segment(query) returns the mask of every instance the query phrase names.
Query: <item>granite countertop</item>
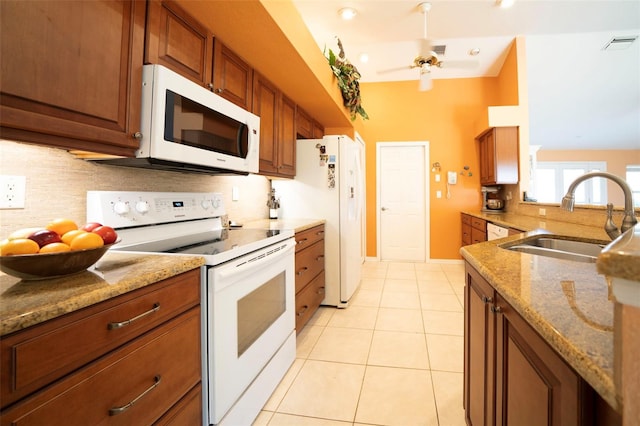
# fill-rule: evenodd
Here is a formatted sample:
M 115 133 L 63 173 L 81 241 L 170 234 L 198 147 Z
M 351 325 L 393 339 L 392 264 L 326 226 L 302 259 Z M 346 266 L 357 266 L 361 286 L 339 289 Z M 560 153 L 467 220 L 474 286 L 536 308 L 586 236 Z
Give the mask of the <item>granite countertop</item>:
M 292 229 L 297 233 L 325 223 L 325 219 L 308 219 L 302 218 L 298 219 L 289 218 L 285 219 L 263 219 L 251 221 L 243 225 L 247 228 L 281 229 Z
M 548 230 L 536 230 L 501 239 L 462 247 L 460 253 L 504 298 L 563 358 L 579 374 L 616 410 L 620 410 L 621 402 L 614 385 L 614 344 L 613 321 L 614 303 L 610 296 L 607 281 L 603 275 L 598 274 L 595 263 L 582 263 L 510 251 L 499 247 L 516 241 L 534 238 L 541 234 L 554 234 Z M 564 235 L 571 231 L 565 224 Z M 584 241 L 595 241 L 585 237 Z
M 24 281 L 0 272 L 0 337 L 8 334 L 80 309 L 145 286 L 199 267 L 204 265 L 204 258 L 197 256 L 142 254 L 109 251 L 95 265 L 80 273 L 55 279 L 31 281 Z

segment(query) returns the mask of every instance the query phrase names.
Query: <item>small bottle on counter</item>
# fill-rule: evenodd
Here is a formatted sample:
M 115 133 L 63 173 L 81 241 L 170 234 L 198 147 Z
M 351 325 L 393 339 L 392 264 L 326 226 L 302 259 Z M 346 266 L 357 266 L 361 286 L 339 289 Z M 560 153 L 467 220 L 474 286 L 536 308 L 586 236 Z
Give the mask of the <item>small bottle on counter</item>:
M 267 203 L 267 205 L 269 208 L 269 219 L 278 219 L 278 210 L 280 207 L 280 202 L 278 198 L 276 197 L 275 193 L 275 189 L 271 189 Z

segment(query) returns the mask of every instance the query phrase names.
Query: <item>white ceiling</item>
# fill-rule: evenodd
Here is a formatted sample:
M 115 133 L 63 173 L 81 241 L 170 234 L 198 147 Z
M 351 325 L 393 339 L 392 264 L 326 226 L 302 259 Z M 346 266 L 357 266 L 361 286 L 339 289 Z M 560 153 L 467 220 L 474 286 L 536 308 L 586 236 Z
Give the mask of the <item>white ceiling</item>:
M 434 44 L 445 44 L 447 48 L 442 60 L 476 60 L 479 66 L 473 69 L 435 68 L 432 72 L 434 80 L 467 77 L 496 76 L 501 69 L 509 44 L 518 34 L 526 37 L 527 68 L 531 133 L 529 143 L 557 149 L 640 149 L 640 38 L 626 50 L 602 51 L 604 45 L 614 36 L 640 35 L 640 1 L 600 0 L 517 0 L 509 10 L 497 7 L 494 0 L 431 0 L 431 10 L 427 16 L 427 37 Z M 409 68 L 418 52 L 424 32 L 424 17 L 419 8 L 420 0 L 293 0 L 321 50 L 329 48 L 337 53 L 336 36 L 341 39 L 347 57 L 360 71 L 363 82 L 415 80 L 418 91 L 419 70 Z M 341 20 L 336 11 L 347 6 L 355 8 L 359 14 L 351 21 Z M 480 48 L 480 54 L 472 58 L 468 53 L 473 48 Z M 359 55 L 368 53 L 369 63 L 359 62 Z M 378 72 L 405 66 L 404 70 L 382 73 Z

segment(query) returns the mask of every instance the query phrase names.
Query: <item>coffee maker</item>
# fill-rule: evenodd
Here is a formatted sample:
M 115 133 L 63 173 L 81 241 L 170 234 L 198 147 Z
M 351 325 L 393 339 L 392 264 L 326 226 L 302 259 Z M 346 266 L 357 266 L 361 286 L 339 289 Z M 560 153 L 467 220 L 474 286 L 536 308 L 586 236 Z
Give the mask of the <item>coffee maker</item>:
M 483 197 L 482 212 L 487 213 L 501 213 L 504 209 L 504 200 L 501 199 L 499 194 L 501 187 L 499 186 L 481 186 L 481 192 Z

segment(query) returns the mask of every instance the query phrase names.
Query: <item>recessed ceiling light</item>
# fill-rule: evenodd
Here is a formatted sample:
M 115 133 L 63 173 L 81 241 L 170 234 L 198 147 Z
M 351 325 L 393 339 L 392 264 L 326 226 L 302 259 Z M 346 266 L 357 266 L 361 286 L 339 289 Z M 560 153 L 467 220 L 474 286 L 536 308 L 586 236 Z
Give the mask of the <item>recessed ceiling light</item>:
M 350 20 L 354 18 L 357 14 L 357 12 L 354 8 L 346 7 L 339 10 L 338 13 L 344 20 Z
M 508 8 L 514 5 L 515 0 L 496 0 L 496 3 L 499 7 L 504 8 Z
M 480 49 L 478 48 L 473 48 L 468 52 L 470 56 L 476 56 L 480 53 Z
M 365 63 L 367 63 L 369 60 L 369 55 L 366 53 L 361 53 L 359 56 L 359 58 L 360 62 Z

